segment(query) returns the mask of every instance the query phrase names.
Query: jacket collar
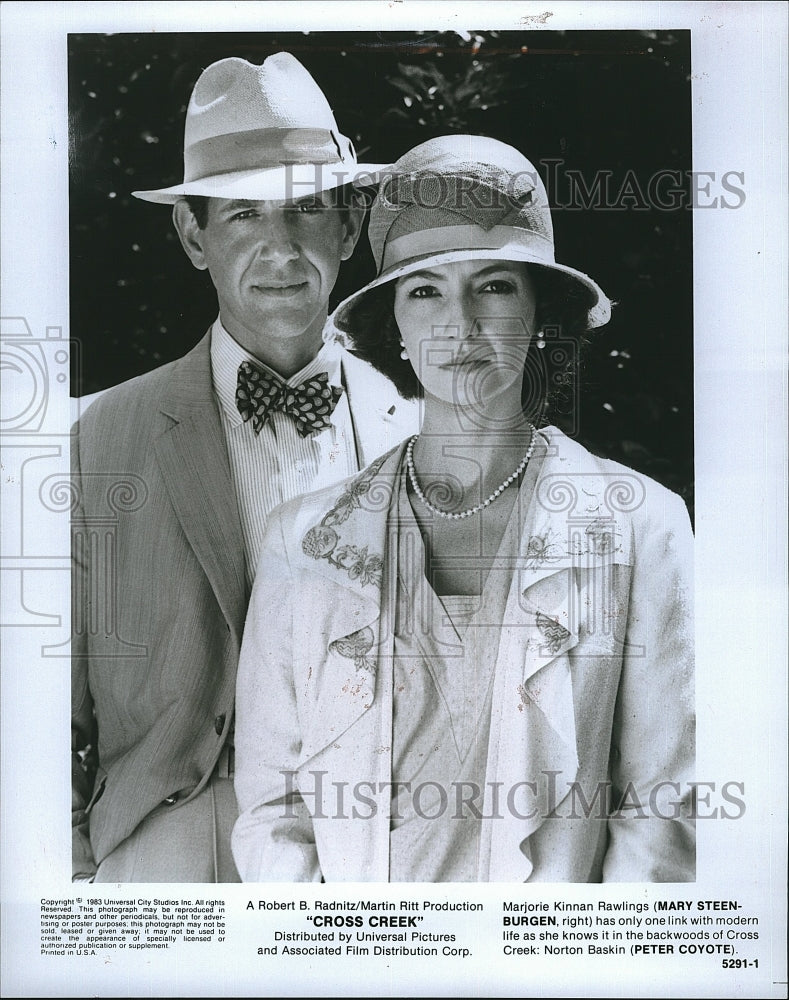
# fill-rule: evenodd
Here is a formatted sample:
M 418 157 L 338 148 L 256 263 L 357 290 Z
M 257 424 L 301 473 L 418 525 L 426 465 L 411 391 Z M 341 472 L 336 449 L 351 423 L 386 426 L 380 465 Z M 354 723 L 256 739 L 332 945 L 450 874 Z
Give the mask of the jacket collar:
M 304 731 L 302 751 L 305 761 L 333 743 L 376 702 L 381 711 L 385 711 L 387 665 L 393 650 L 392 596 L 396 569 L 396 540 L 388 531 L 388 514 L 396 485 L 404 442 L 355 477 L 338 486 L 326 501 L 322 492 L 320 506 L 312 505 L 313 514 L 296 540 L 294 559 L 307 574 L 320 577 L 318 590 L 326 645 L 324 662 L 311 721 Z
M 329 636 L 329 643 L 345 635 L 343 621 L 347 618 L 349 623 L 355 625 L 354 632 L 380 617 L 384 570 L 391 573 L 395 568 L 394 561 L 387 552 L 388 534 L 387 529 L 389 510 L 396 490 L 398 471 L 406 442 L 402 443 L 379 458 L 354 478 L 341 484 L 298 542 L 299 550 L 298 557 L 307 571 L 321 575 L 341 590 L 348 612 L 340 618 Z

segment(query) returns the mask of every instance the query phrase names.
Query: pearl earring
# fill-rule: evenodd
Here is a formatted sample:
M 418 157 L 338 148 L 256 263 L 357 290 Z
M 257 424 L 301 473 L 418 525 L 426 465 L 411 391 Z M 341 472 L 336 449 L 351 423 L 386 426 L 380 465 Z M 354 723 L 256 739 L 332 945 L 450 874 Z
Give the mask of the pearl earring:
M 400 342 L 400 358 L 403 360 L 408 360 L 409 356 L 402 339 L 401 338 Z
M 539 349 L 544 349 L 546 345 L 546 342 L 544 338 L 542 333 L 539 333 L 537 341 L 535 346 Z

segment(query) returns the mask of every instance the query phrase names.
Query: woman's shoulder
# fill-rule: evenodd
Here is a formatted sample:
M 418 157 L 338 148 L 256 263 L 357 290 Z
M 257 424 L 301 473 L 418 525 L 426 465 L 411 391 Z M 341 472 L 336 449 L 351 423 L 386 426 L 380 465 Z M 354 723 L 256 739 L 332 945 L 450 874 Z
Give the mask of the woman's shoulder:
M 540 432 L 546 440 L 548 449 L 541 476 L 540 493 L 549 502 L 564 503 L 568 508 L 577 507 L 590 511 L 598 504 L 601 516 L 630 516 L 634 521 L 674 518 L 689 522 L 686 504 L 679 495 L 649 476 L 612 459 L 601 456 L 555 427 L 547 426 Z
M 607 477 L 636 480 L 640 481 L 646 489 L 677 495 L 653 478 L 620 462 L 605 456 L 567 435 L 557 427 L 547 425 L 538 432 L 546 439 L 548 446 L 548 457 L 555 460 L 554 464 L 568 474 L 583 475 L 602 475 Z

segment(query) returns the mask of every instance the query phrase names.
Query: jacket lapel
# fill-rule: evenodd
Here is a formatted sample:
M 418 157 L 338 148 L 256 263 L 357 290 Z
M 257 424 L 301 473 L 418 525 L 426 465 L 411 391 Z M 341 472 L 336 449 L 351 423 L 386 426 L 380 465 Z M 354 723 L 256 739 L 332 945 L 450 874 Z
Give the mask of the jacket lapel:
M 578 631 L 572 619 L 574 576 L 566 567 L 540 572 L 539 579 L 524 587 L 523 573 L 514 573 L 499 646 L 494 684 L 486 788 L 488 796 L 499 781 L 505 793 L 521 788 L 521 793 L 501 803 L 488 802 L 484 815 L 500 817 L 485 824 L 481 838 L 482 873 L 491 881 L 526 881 L 532 872 L 528 839 L 539 828 L 556 805 L 556 788 L 562 789 L 559 799 L 563 798 L 577 774 L 579 764 L 575 723 L 575 712 L 569 654 L 579 641 Z
M 497 663 L 488 764 L 488 787 L 497 780 L 505 790 L 531 783 L 516 804 L 487 803 L 486 815 L 493 815 L 498 804 L 499 818 L 485 824 L 481 847 L 482 868 L 490 881 L 526 881 L 533 871 L 528 838 L 538 830 L 570 790 L 580 768 L 570 654 L 582 637 L 598 625 L 599 610 L 582 603 L 579 582 L 584 572 L 593 572 L 605 591 L 604 575 L 614 563 L 630 562 L 630 540 L 611 501 L 611 484 L 575 444 L 550 428 L 546 430 L 551 444 L 560 444 L 559 455 L 553 447 L 544 462 L 524 524 L 518 561 L 508 598 Z
M 315 581 L 314 593 L 320 596 L 325 648 L 320 680 L 313 677 L 312 712 L 302 750 L 305 759 L 331 745 L 376 702 L 380 710 L 383 678 L 393 650 L 392 591 L 397 552 L 386 549 L 397 544 L 387 531 L 389 508 L 396 499 L 398 469 L 403 448 L 399 447 L 378 460 L 338 492 L 313 519 L 298 542 L 300 568 Z
M 209 346 L 210 333 L 175 368 L 160 406 L 163 429 L 154 443 L 157 458 L 176 516 L 210 583 L 227 621 L 240 641 L 242 634 L 247 597 L 245 575 L 243 539 L 225 440 L 211 379 Z
M 347 350 L 342 357 L 343 377 L 358 446 L 360 467 L 362 468 L 419 430 L 420 408 L 418 402 L 406 400 L 400 396 L 390 380 Z
M 315 818 L 316 838 L 331 861 L 335 879 L 387 881 L 389 870 L 389 814 L 387 784 L 391 779 L 392 673 L 394 634 L 392 616 L 397 537 L 388 531 L 390 505 L 397 502 L 398 472 L 403 447 L 391 451 L 313 511 L 299 534 L 294 557 L 306 594 L 313 596 L 321 627 L 320 669 L 308 669 L 300 773 L 311 789 L 316 773 L 324 774 L 333 794 L 323 803 L 324 820 Z M 344 780 L 350 775 L 359 787 L 370 789 L 376 804 L 373 815 L 363 820 L 337 817 L 333 776 Z

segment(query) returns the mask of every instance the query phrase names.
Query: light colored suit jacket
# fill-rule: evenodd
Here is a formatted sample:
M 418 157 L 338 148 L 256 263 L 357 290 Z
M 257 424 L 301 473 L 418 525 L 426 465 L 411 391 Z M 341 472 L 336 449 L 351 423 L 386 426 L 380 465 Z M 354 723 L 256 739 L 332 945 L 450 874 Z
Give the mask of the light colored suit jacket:
M 690 804 L 695 752 L 692 605 L 692 533 L 683 501 L 660 485 L 613 462 L 600 460 L 553 428 L 546 428 L 549 449 L 527 511 L 508 596 L 495 667 L 479 864 L 482 881 L 687 881 L 695 878 L 695 839 Z M 388 880 L 392 725 L 392 632 L 397 546 L 390 505 L 404 450 L 400 447 L 342 488 L 336 486 L 282 505 L 270 519 L 264 551 L 270 571 L 255 582 L 240 661 L 237 687 L 236 790 L 241 814 L 232 835 L 233 851 L 242 880 Z
M 72 465 L 75 501 L 73 521 L 73 601 L 72 742 L 74 874 L 87 876 L 158 804 L 178 790 L 197 795 L 207 782 L 233 725 L 236 670 L 247 603 L 243 539 L 221 420 L 212 389 L 208 335 L 184 358 L 99 395 L 76 424 Z M 417 429 L 417 404 L 404 401 L 387 379 L 346 351 L 343 370 L 361 461 L 364 465 Z M 82 762 L 88 745 L 98 749 L 98 769 L 94 782 Z

